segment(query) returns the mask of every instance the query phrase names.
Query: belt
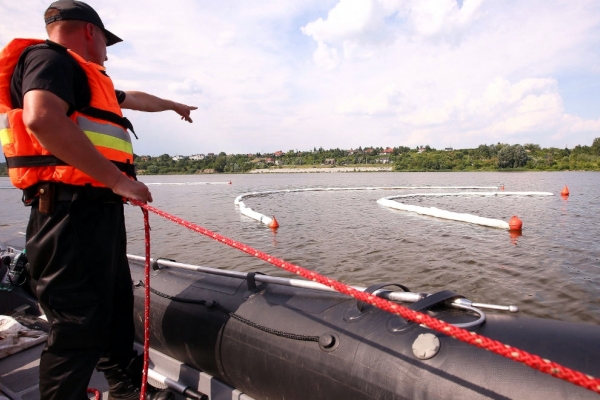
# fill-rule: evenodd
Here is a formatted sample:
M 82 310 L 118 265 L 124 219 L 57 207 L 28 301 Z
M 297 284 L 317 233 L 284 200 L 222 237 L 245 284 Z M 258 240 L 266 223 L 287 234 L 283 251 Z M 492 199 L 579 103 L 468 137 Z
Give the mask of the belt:
M 88 185 L 83 186 L 71 185 L 55 182 L 40 182 L 23 190 L 23 201 L 26 205 L 30 205 L 35 201 L 39 199 L 41 195 L 50 193 L 54 201 L 72 201 L 76 200 L 108 202 L 123 202 L 123 198 L 115 193 L 109 188 L 101 188 Z

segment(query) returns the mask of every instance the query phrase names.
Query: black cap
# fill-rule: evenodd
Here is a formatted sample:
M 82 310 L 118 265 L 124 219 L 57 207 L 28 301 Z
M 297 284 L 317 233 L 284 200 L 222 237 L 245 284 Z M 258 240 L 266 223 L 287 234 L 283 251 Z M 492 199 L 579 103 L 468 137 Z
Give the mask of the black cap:
M 90 6 L 84 2 L 71 0 L 59 0 L 50 5 L 47 10 L 53 9 L 58 10 L 58 14 L 45 20 L 46 26 L 54 22 L 64 20 L 78 20 L 91 23 L 102 29 L 106 37 L 107 42 L 107 46 L 109 46 L 122 41 L 121 39 L 106 29 L 105 29 L 102 21 L 96 11 Z

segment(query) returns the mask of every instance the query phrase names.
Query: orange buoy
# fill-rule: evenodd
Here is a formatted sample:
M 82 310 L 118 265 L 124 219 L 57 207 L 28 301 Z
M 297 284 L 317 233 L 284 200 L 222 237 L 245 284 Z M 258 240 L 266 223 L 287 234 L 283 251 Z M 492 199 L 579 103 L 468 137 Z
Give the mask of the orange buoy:
M 521 231 L 522 229 L 522 221 L 516 216 L 512 216 L 509 222 L 509 227 L 511 231 Z
M 500 188 L 501 191 L 504 191 L 505 189 L 503 184 Z
M 569 190 L 567 186 L 568 185 L 565 185 L 560 194 L 562 195 L 560 196 L 569 196 L 570 192 L 569 194 Z
M 272 221 L 273 222 L 269 223 L 268 227 L 272 229 L 276 229 L 280 226 L 279 225 L 275 217 L 273 215 L 272 220 Z

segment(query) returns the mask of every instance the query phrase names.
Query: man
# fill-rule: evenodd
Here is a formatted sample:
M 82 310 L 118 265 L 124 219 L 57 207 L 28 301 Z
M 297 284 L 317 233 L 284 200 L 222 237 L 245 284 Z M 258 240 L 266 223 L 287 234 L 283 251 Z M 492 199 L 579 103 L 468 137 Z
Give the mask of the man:
M 140 92 L 116 92 L 102 65 L 107 59 L 105 48 L 122 40 L 106 29 L 98 15 L 86 2 L 62 0 L 51 4 L 44 15 L 49 41 L 15 39 L 0 53 L 0 134 L 12 184 L 22 189 L 25 204 L 31 206 L 26 245 L 32 289 L 38 298 L 51 326 L 47 343 L 40 359 L 40 393 L 43 400 L 87 400 L 86 389 L 94 368 L 103 372 L 110 386 L 109 399 L 139 399 L 140 364 L 132 361 L 133 333 L 133 291 L 126 255 L 126 238 L 122 199 L 133 199 L 142 202 L 152 202 L 151 193 L 144 184 L 135 180 L 129 121 L 122 116 L 121 108 L 152 112 L 172 110 L 191 123 L 190 112 L 196 108 Z M 170 392 L 154 391 L 147 396 L 153 399 L 173 398 Z

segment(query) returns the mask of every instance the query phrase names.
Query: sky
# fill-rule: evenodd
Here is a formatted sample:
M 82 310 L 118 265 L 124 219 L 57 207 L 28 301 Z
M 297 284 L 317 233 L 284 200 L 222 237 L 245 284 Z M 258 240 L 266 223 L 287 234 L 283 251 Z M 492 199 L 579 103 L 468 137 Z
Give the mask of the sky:
M 125 40 L 108 48 L 107 70 L 119 90 L 138 90 L 198 107 L 192 114 L 193 124 L 183 122 L 175 112 L 145 113 L 127 110 L 123 112 L 132 122 L 140 140 L 134 140 L 134 153 L 141 155 L 187 155 L 225 152 L 229 154 L 339 148 L 415 146 L 462 149 L 497 143 L 520 144 L 534 143 L 544 147 L 572 148 L 577 145 L 591 145 L 594 138 L 600 137 L 600 0 L 255 0 L 251 1 L 209 0 L 88 0 L 100 15 L 106 28 Z M 42 14 L 51 2 L 36 0 L 0 0 L 0 46 L 4 46 L 14 37 L 46 38 Z

